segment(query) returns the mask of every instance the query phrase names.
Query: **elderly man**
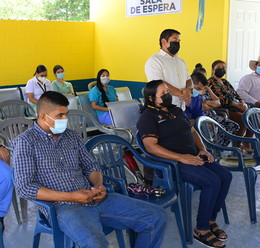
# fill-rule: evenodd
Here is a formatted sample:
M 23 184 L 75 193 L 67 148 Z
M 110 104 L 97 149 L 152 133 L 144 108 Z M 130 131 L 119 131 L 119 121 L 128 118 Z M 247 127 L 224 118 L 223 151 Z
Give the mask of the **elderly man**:
M 240 80 L 237 90 L 237 92 L 243 100 L 247 103 L 256 107 L 260 107 L 260 55 L 258 59 L 259 60 L 252 60 L 248 63 L 250 68 L 253 72 L 252 73 L 245 76 Z
M 143 201 L 138 200 L 114 193 L 107 193 L 106 189 L 103 185 L 101 170 L 97 162 L 86 150 L 83 142 L 77 133 L 67 128 L 67 116 L 69 103 L 66 97 L 59 92 L 48 91 L 43 94 L 39 100 L 37 105 L 38 119 L 34 126 L 26 131 L 15 139 L 13 143 L 13 148 L 12 159 L 15 171 L 15 177 L 18 193 L 22 197 L 30 200 L 35 199 L 53 202 L 58 216 L 58 223 L 62 231 L 75 242 L 77 246 L 81 247 L 102 248 L 108 247 L 108 242 L 102 230 L 102 226 L 111 227 L 118 229 L 124 229 L 129 228 L 133 230 L 137 233 L 137 237 L 135 247 L 144 247 L 148 248 L 156 247 L 160 247 L 166 225 L 166 214 L 163 208 Z
M 189 75 L 188 70 L 184 61 L 178 57 L 178 52 L 180 48 L 180 32 L 176 30 L 172 29 L 165 29 L 161 34 L 159 40 L 160 48 L 161 48 L 159 52 L 149 58 L 145 65 L 145 71 L 148 81 L 157 80 L 162 80 L 166 82 L 167 86 L 172 94 L 173 95 L 173 99 L 172 103 L 185 110 L 185 106 L 190 104 L 191 98 L 191 91 L 193 86 Z
M 9 165 L 7 164 L 9 161 L 9 153 L 7 149 L 2 145 L 0 145 L 0 222 L 2 225 L 2 230 L 4 230 L 4 217 L 6 216 L 11 203 L 12 198 L 13 188 L 11 173 L 11 169 Z

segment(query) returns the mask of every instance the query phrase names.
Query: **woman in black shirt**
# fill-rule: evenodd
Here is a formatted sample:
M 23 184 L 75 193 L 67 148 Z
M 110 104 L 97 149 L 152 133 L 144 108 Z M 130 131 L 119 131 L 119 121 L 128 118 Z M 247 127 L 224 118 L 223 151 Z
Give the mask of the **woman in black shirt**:
M 232 174 L 216 162 L 210 153 L 208 153 L 200 137 L 194 128 L 190 126 L 189 122 L 181 109 L 172 104 L 172 97 L 163 81 L 157 80 L 148 83 L 144 89 L 144 107 L 140 118 L 137 124 L 138 129 L 142 138 L 145 147 L 148 152 L 158 157 L 178 161 L 182 177 L 184 181 L 190 182 L 202 186 L 196 227 L 194 230 L 194 238 L 209 247 L 226 247 L 222 241 L 228 240 L 225 232 L 219 228 L 215 221 L 218 213 L 224 202 L 229 189 L 232 178 Z

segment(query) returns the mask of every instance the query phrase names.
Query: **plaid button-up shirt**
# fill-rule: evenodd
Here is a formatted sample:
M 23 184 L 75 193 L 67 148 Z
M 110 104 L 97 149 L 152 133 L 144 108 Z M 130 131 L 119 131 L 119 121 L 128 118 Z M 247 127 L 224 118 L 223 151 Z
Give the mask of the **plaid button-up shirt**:
M 90 189 L 91 186 L 88 180 L 88 176 L 94 171 L 101 171 L 99 166 L 95 159 L 88 153 L 82 140 L 78 134 L 72 130 L 66 129 L 64 133 L 60 134 L 57 140 L 54 139 L 51 134 L 46 132 L 35 123 L 32 128 L 29 129 L 17 137 L 13 142 L 12 162 L 14 167 L 14 171 L 16 186 L 19 195 L 26 199 L 35 200 L 39 189 L 43 187 L 57 191 L 68 192 L 76 191 L 82 189 Z M 54 206 L 65 204 L 79 204 L 75 202 L 54 202 Z

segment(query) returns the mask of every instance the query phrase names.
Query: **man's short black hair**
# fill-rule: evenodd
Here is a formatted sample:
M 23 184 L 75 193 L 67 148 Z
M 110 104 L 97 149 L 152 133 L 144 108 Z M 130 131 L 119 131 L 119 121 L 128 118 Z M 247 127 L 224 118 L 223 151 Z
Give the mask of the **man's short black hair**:
M 161 34 L 159 40 L 160 47 L 162 47 L 162 39 L 165 39 L 167 42 L 168 40 L 173 34 L 177 34 L 180 35 L 180 32 L 176 30 L 172 29 L 165 29 Z
M 52 91 L 48 91 L 44 93 L 43 93 L 38 101 L 37 106 L 37 112 L 39 113 L 40 110 L 43 105 L 47 104 L 55 106 L 63 106 L 67 107 L 69 104 L 69 102 L 67 98 L 62 94 L 58 92 Z

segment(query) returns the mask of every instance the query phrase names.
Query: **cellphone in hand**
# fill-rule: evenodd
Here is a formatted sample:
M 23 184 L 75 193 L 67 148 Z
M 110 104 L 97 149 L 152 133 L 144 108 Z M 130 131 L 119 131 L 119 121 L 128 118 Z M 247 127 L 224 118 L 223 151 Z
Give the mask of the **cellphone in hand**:
M 204 162 L 208 162 L 208 157 L 205 155 L 199 155 L 199 156 Z

